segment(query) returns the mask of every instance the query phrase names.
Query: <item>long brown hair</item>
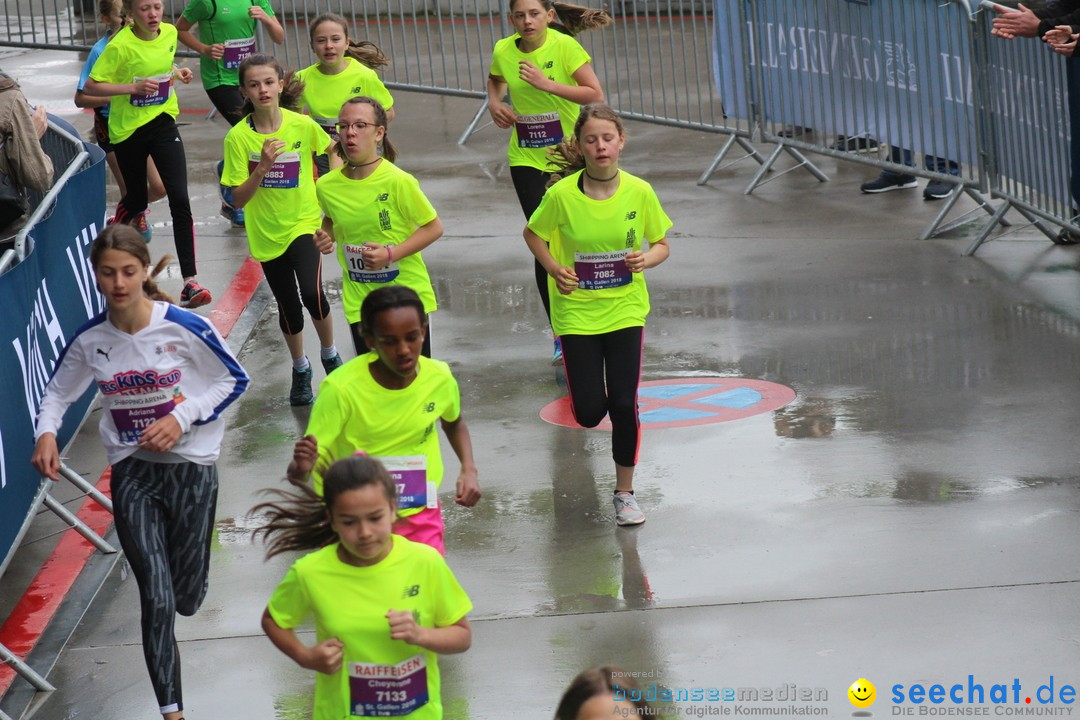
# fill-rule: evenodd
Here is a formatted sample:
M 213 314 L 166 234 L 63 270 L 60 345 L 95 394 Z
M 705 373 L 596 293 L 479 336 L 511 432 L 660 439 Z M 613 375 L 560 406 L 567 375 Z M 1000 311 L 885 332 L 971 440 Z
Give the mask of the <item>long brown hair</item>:
M 350 37 L 348 21 L 342 16 L 334 13 L 323 13 L 315 18 L 309 25 L 309 40 L 313 44 L 317 27 L 325 22 L 332 22 L 341 26 L 348 42 L 345 54 L 372 69 L 376 69 L 380 67 L 389 65 L 390 61 L 374 43 L 367 41 L 355 41 Z
M 612 122 L 618 130 L 620 137 L 626 137 L 624 126 L 620 118 L 610 106 L 602 103 L 592 103 L 582 107 L 575 123 L 572 136 L 564 137 L 560 144 L 551 150 L 549 154 L 549 161 L 555 168 L 546 186 L 550 187 L 564 177 L 574 173 L 585 168 L 586 164 L 584 155 L 580 148 L 580 138 L 583 126 L 590 119 L 595 118 Z
M 142 287 L 144 294 L 152 300 L 168 302 L 175 305 L 175 300 L 158 288 L 154 278 L 168 266 L 172 256 L 164 255 L 151 270 L 151 260 L 146 242 L 138 230 L 129 225 L 117 223 L 106 227 L 95 239 L 92 244 L 89 257 L 92 268 L 96 271 L 102 256 L 107 250 L 117 250 L 131 255 L 137 259 L 143 267 L 150 269 Z
M 612 20 L 611 16 L 603 9 L 598 10 L 577 5 L 549 0 L 538 0 L 546 11 L 555 10 L 556 20 L 547 26 L 572 37 L 577 35 L 586 30 L 603 28 L 611 24 Z M 512 11 L 518 0 L 510 0 L 510 10 Z
M 304 88 L 304 82 L 291 71 L 286 72 L 279 62 L 272 56 L 261 52 L 248 57 L 242 61 L 238 69 L 238 80 L 241 88 L 243 88 L 246 73 L 252 68 L 258 66 L 269 66 L 275 69 L 279 79 L 284 81 L 284 86 L 279 96 L 279 107 L 294 111 L 298 111 Z M 254 106 L 251 100 L 246 97 L 241 109 L 241 115 L 247 115 L 254 112 Z
M 630 674 L 614 666 L 598 666 L 584 671 L 575 677 L 564 693 L 556 709 L 555 720 L 576 720 L 581 707 L 594 696 L 609 694 L 620 699 L 624 699 L 632 703 L 635 709 L 634 715 L 644 717 L 653 713 L 649 705 L 643 698 L 638 686 Z
M 368 96 L 354 96 L 343 104 L 342 109 L 349 104 L 365 104 L 372 107 L 375 117 L 375 125 L 384 129 L 384 134 L 381 142 L 382 146 L 382 157 L 393 164 L 397 157 L 396 148 L 389 138 L 388 133 L 388 119 L 386 111 L 378 101 Z M 336 153 L 347 162 L 348 158 L 342 142 L 337 142 Z
M 378 460 L 366 455 L 356 455 L 333 462 L 323 473 L 323 497 L 319 496 L 309 484 L 298 485 L 291 491 L 272 489 L 264 492 L 278 499 L 257 505 L 250 512 L 254 515 L 266 515 L 267 521 L 254 532 L 254 540 L 261 536 L 268 541 L 266 553 L 267 558 L 286 552 L 319 549 L 335 542 L 339 539 L 331 524 L 330 513 L 338 496 L 348 491 L 374 485 L 382 490 L 393 511 L 396 507 L 396 487 L 388 472 Z

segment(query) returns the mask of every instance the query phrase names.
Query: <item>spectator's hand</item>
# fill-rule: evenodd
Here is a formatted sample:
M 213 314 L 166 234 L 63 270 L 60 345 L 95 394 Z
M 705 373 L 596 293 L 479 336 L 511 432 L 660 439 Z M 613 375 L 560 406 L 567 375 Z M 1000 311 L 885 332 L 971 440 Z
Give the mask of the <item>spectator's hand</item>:
M 1077 40 L 1080 36 L 1072 36 L 1071 42 L 1064 43 L 1052 46 L 1053 51 L 1066 57 L 1074 57 L 1077 45 Z
M 1044 34 L 1043 39 L 1052 46 L 1069 42 L 1072 37 L 1071 27 L 1067 25 L 1058 25 Z
M 32 120 L 36 134 L 39 140 L 42 138 L 47 129 L 48 120 L 46 110 L 44 106 L 38 105 L 35 109 L 32 115 Z
M 1002 7 L 994 8 L 999 15 L 993 21 L 992 34 L 1003 39 L 1012 39 L 1016 37 L 1034 37 L 1038 35 L 1039 18 L 1024 5 L 1020 4 L 1015 12 Z

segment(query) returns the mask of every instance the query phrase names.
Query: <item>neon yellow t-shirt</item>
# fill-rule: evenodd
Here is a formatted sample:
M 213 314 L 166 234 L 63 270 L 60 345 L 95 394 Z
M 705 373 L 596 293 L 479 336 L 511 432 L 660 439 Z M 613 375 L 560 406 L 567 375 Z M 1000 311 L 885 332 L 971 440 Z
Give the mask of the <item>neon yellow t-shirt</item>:
M 99 82 L 118 84 L 134 83 L 146 77 L 159 80 L 158 92 L 153 96 L 123 95 L 114 96 L 110 99 L 108 122 L 110 141 L 114 144 L 124 141 L 138 129 L 164 112 L 175 118 L 179 113 L 179 106 L 173 83 L 172 73 L 177 44 L 177 30 L 173 25 L 162 22 L 159 27 L 158 37 L 146 42 L 136 36 L 131 25 L 124 27 L 110 40 L 91 70 L 90 78 Z
M 311 155 L 324 153 L 331 142 L 329 137 L 310 117 L 281 108 L 282 120 L 279 131 L 263 135 L 252 128 L 249 116 L 230 129 L 224 141 L 224 167 L 221 183 L 230 187 L 237 187 L 247 180 L 261 156 L 262 147 L 266 138 L 276 138 L 286 143 L 285 148 L 246 206 L 246 228 L 251 255 L 258 261 L 266 262 L 282 255 L 296 237 L 314 233 L 321 225 L 321 216 L 316 197 Z
M 579 286 L 567 296 L 559 292 L 553 278 L 548 277 L 553 330 L 556 335 L 573 334 L 593 335 L 644 325 L 650 306 L 644 273 L 630 273 L 624 259 L 628 252 L 642 250 L 642 239 L 651 243 L 663 239 L 672 222 L 663 210 L 655 193 L 648 183 L 621 170 L 618 189 L 611 198 L 600 201 L 587 197 L 579 186 L 580 172 L 570 175 L 549 188 L 528 223 L 529 228 L 548 243 L 551 254 L 560 265 L 573 267 L 579 278 Z
M 297 77 L 304 81 L 305 86 L 301 99 L 301 106 L 328 132 L 333 132 L 342 106 L 350 98 L 358 96 L 368 96 L 376 100 L 388 111 L 393 105 L 393 98 L 375 71 L 352 57 L 346 57 L 346 69 L 335 75 L 324 74 L 317 63 L 297 72 Z
M 343 302 L 346 319 L 351 323 L 360 322 L 360 307 L 365 297 L 373 290 L 388 285 L 402 285 L 414 289 L 423 301 L 425 312 L 432 313 L 437 307 L 435 295 L 427 269 L 419 252 L 394 261 L 387 269 L 364 269 L 359 248 L 365 241 L 394 246 L 406 240 L 418 227 L 435 220 L 438 215 L 413 176 L 387 161 L 382 161 L 368 178 L 357 180 L 348 177 L 340 167 L 320 178 L 316 186 L 316 193 L 323 212 L 332 219 L 337 258 L 343 269 Z
M 375 352 L 369 352 L 346 363 L 324 379 L 311 412 L 306 434 L 314 435 L 318 442 L 317 468 L 325 468 L 335 460 L 348 457 L 361 450 L 382 460 L 399 484 L 399 517 L 415 514 L 427 507 L 436 507 L 436 495 L 443 476 L 443 464 L 436 424 L 439 419 L 452 422 L 460 418 L 460 395 L 457 383 L 445 362 L 420 356 L 416 378 L 407 388 L 393 390 L 385 388 L 373 378 L 369 365 L 380 360 Z M 315 492 L 322 493 L 322 477 L 317 472 L 312 474 Z
M 507 82 L 512 108 L 518 117 L 511 134 L 508 150 L 509 165 L 533 167 L 543 171 L 551 171 L 548 154 L 565 136 L 571 135 L 580 110 L 579 105 L 563 98 L 537 89 L 520 78 L 519 61 L 528 60 L 538 67 L 552 80 L 560 84 L 576 86 L 573 74 L 592 59 L 576 39 L 559 31 L 549 28 L 543 45 L 530 53 L 523 53 L 518 47 L 519 33 L 499 41 L 495 45 L 489 75 Z
M 412 610 L 421 627 L 443 627 L 455 624 L 467 616 L 473 605 L 438 551 L 393 534 L 390 554 L 375 565 L 364 567 L 353 566 L 339 560 L 337 543 L 297 559 L 268 602 L 269 614 L 280 627 L 294 630 L 309 614 L 314 616 L 317 643 L 335 637 L 345 644 L 342 670 L 332 675 L 316 673 L 313 720 L 338 720 L 358 716 L 399 716 L 417 720 L 437 720 L 442 718 L 441 681 L 436 653 L 391 638 L 386 614 L 391 610 Z

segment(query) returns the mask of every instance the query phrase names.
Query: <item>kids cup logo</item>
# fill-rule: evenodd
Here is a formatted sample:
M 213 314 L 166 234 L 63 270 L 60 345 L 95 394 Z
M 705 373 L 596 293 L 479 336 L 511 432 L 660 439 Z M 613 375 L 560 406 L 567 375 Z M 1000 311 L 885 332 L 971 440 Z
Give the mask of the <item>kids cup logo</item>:
M 871 706 L 876 699 L 876 689 L 874 685 L 864 678 L 860 678 L 851 685 L 848 689 L 848 697 L 853 706 L 862 710 Z M 872 715 L 872 713 L 852 713 L 862 716 Z

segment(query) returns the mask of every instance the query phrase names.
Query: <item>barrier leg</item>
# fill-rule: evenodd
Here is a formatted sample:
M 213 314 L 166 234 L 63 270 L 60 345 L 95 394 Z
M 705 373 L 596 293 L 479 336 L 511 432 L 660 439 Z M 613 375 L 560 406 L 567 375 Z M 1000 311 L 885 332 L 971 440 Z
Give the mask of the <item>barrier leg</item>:
M 989 215 L 993 216 L 997 209 L 983 196 L 970 187 L 965 187 L 965 192 Z M 1002 217 L 997 221 L 1004 227 L 1011 227 L 1012 223 L 1006 218 Z
M 1033 225 L 1045 235 L 1050 241 L 1055 241 L 1057 234 L 1049 227 L 1037 216 L 1028 212 L 1025 208 L 1018 206 L 1016 209 Z
M 804 155 L 795 148 L 785 145 L 784 148 L 789 154 L 797 160 L 799 164 L 795 167 L 804 167 L 821 182 L 825 182 L 829 181 L 828 176 L 823 172 Z
M 478 129 L 477 127 L 481 119 L 488 108 L 488 101 L 486 98 L 461 136 L 458 141 L 458 145 L 465 145 L 468 140 Z
M 206 121 L 210 121 L 214 119 L 218 113 L 216 107 L 212 107 L 208 113 L 205 119 Z
M 917 239 L 921 241 L 929 239 L 940 232 L 944 232 L 956 226 L 956 223 L 950 225 L 939 230 L 939 226 L 956 204 L 963 193 L 963 184 L 957 184 L 950 192 L 943 205 L 935 217 L 924 231 Z
M 777 144 L 768 157 L 755 174 L 744 191 L 744 195 L 750 195 L 762 183 L 762 179 L 772 168 L 772 166 L 784 148 L 783 144 Z
M 60 464 L 60 474 L 79 489 L 94 500 L 100 505 L 111 513 L 114 513 L 111 499 L 106 496 L 102 493 L 93 485 L 76 473 L 63 463 Z
M 46 493 L 42 503 L 50 510 L 73 528 L 87 540 L 102 552 L 108 554 L 117 553 L 116 549 L 103 538 L 98 535 L 58 501 Z
M 991 219 L 980 233 L 963 253 L 964 256 L 972 256 L 977 250 L 986 240 L 991 232 L 1012 205 L 1011 201 L 1005 200 L 998 208 Z
M 731 134 L 715 157 L 710 165 L 703 173 L 697 182 L 699 186 L 705 185 L 714 173 L 720 169 L 720 165 L 726 155 L 734 144 L 738 143 L 746 152 L 744 156 L 732 161 L 729 165 L 751 157 L 761 165 L 765 162 L 764 156 L 745 139 L 735 134 Z
M 56 688 L 52 685 L 43 677 L 21 660 L 2 644 L 0 644 L 0 663 L 9 665 L 21 676 L 26 680 L 37 690 L 43 692 L 53 692 Z M 2 717 L 7 718 L 6 714 Z

